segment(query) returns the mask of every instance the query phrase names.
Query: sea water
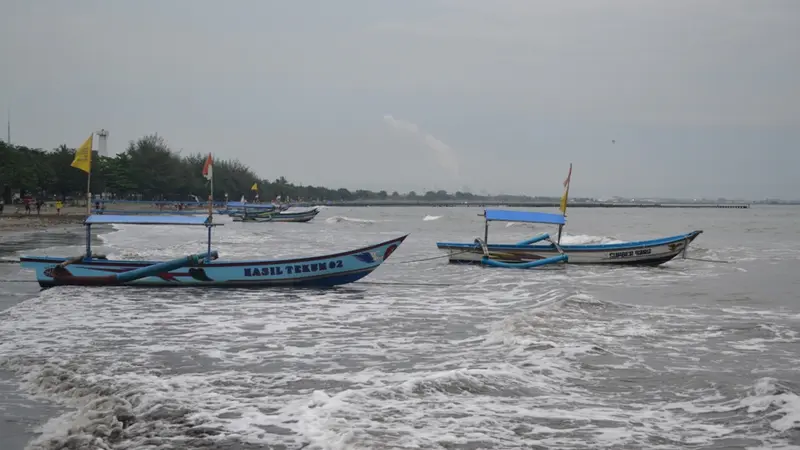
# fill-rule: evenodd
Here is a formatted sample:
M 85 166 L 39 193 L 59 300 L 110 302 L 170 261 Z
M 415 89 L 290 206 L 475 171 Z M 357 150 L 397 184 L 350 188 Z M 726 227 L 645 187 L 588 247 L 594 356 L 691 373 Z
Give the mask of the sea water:
M 452 265 L 437 258 L 436 241 L 471 242 L 484 231 L 478 208 L 453 208 L 326 208 L 310 223 L 232 223 L 215 230 L 215 246 L 222 259 L 292 257 L 343 251 L 412 233 L 385 264 L 361 282 L 331 290 L 177 290 L 62 287 L 41 291 L 32 283 L 0 283 L 0 359 L 0 447 L 4 450 L 73 448 L 156 449 L 298 449 L 795 448 L 800 444 L 800 250 L 799 207 L 760 207 L 744 210 L 688 209 L 570 209 L 564 243 L 594 243 L 655 238 L 703 229 L 686 256 L 657 268 L 573 266 L 541 272 Z M 205 230 L 159 226 L 117 226 L 101 232 L 96 249 L 112 258 L 171 258 L 204 250 Z M 547 226 L 493 223 L 490 228 L 491 242 L 515 242 L 553 229 Z M 83 249 L 77 237 L 54 242 L 25 243 L 30 254 L 75 255 Z M 31 273 L 9 265 L 0 268 L 3 279 L 32 279 Z M 18 251 L 8 247 L 6 258 Z

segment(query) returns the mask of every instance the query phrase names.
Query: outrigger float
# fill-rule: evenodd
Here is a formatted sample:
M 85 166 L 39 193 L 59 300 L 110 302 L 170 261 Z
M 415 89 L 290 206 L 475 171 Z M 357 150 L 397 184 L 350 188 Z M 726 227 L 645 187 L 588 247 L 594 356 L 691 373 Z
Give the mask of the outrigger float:
M 320 256 L 273 260 L 244 260 L 224 261 L 218 260 L 218 252 L 211 249 L 213 227 L 224 225 L 212 223 L 212 215 L 207 216 L 161 215 L 90 215 L 84 222 L 86 230 L 86 252 L 74 258 L 37 256 L 21 256 L 20 261 L 22 267 L 36 270 L 36 279 L 42 287 L 69 285 L 78 286 L 141 286 L 164 287 L 221 287 L 225 288 L 298 286 L 307 287 L 330 287 L 354 282 L 368 275 L 382 264 L 398 247 L 406 239 L 406 235 L 374 245 L 344 252 Z M 163 262 L 157 261 L 110 260 L 92 253 L 91 242 L 91 226 L 102 224 L 197 226 L 205 226 L 208 231 L 207 248 L 205 252 Z
M 483 239 L 478 238 L 472 243 L 437 242 L 437 248 L 447 253 L 451 263 L 469 263 L 500 267 L 523 268 L 532 268 L 561 262 L 573 264 L 614 264 L 655 266 L 668 262 L 680 254 L 684 256 L 689 245 L 703 230 L 697 230 L 683 234 L 658 239 L 606 244 L 560 245 L 562 229 L 566 223 L 565 215 L 540 212 L 531 212 L 511 210 L 484 210 L 485 230 Z M 547 233 L 513 244 L 488 244 L 488 229 L 491 221 L 551 224 L 559 226 L 557 239 L 553 241 Z M 549 244 L 533 245 L 546 240 Z

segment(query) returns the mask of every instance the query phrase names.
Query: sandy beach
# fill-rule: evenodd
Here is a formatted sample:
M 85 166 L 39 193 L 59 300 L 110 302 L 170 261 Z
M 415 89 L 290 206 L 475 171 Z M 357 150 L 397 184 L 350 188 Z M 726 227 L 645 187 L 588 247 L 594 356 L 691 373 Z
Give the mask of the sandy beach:
M 81 225 L 86 217 L 86 209 L 81 207 L 71 207 L 63 208 L 60 215 L 53 210 L 38 214 L 34 211 L 29 214 L 15 212 L 13 206 L 6 205 L 6 209 L 0 217 L 0 233 L 12 231 L 36 230 L 67 225 Z
M 30 214 L 26 214 L 23 208 L 16 205 L 5 205 L 5 210 L 0 216 L 0 233 L 15 231 L 38 230 L 55 227 L 81 225 L 87 216 L 86 208 L 81 206 L 70 206 L 62 208 L 59 215 L 53 206 L 47 205 L 38 215 L 34 209 Z M 127 210 L 131 211 L 152 210 L 157 209 L 154 205 L 146 203 L 106 203 L 106 209 L 111 210 Z M 165 208 L 165 212 L 170 210 Z

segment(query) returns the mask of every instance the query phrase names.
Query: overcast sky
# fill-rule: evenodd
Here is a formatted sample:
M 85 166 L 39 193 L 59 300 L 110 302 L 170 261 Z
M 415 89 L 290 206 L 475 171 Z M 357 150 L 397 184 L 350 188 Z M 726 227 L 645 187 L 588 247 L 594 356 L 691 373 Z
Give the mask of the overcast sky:
M 570 161 L 574 166 L 571 196 L 800 197 L 800 0 L 550 0 L 238 0 L 227 2 L 204 0 L 0 0 L 0 105 L 11 109 L 13 143 L 46 148 L 80 145 L 92 130 L 109 129 L 109 151 L 122 152 L 129 141 L 157 131 L 173 149 L 238 159 L 268 179 L 282 176 L 306 184 L 406 191 L 437 189 L 560 195 Z

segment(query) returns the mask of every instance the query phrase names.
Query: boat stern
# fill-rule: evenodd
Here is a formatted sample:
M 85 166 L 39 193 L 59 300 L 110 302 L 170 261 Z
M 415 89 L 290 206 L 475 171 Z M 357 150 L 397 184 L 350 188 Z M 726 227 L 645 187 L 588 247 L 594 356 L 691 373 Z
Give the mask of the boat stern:
M 36 275 L 36 279 L 42 287 L 52 286 L 54 282 L 51 272 L 53 268 L 67 260 L 67 258 L 39 257 L 22 256 L 20 259 L 20 266 L 24 269 L 34 270 Z

